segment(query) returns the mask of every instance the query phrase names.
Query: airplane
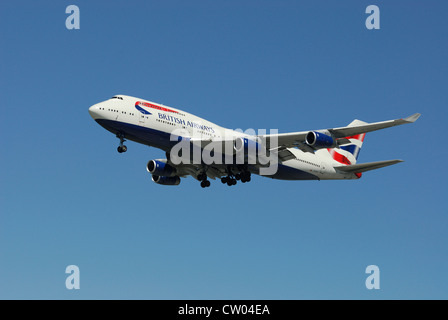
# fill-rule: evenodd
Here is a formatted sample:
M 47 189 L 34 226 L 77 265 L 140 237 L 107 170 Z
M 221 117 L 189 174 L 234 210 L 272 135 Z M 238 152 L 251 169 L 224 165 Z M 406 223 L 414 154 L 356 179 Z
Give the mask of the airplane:
M 238 180 L 243 183 L 250 182 L 252 174 L 283 180 L 324 180 L 361 179 L 362 173 L 396 164 L 403 161 L 398 159 L 365 163 L 356 163 L 367 132 L 415 122 L 421 115 L 416 113 L 406 118 L 371 123 L 355 120 L 345 127 L 286 133 L 252 134 L 225 128 L 189 113 L 172 107 L 127 95 L 116 95 L 107 100 L 93 105 L 88 109 L 91 117 L 101 126 L 116 136 L 119 140 L 118 153 L 127 152 L 127 146 L 123 143 L 128 140 L 163 150 L 167 158 L 150 160 L 145 168 L 151 175 L 154 182 L 161 185 L 179 185 L 181 179 L 191 176 L 199 181 L 202 188 L 210 187 L 210 180 L 220 179 L 222 183 L 231 186 L 236 185 Z M 205 151 L 209 145 L 221 146 L 221 149 L 209 148 L 209 155 L 214 157 L 212 162 L 201 159 L 193 162 L 191 149 L 184 149 L 175 156 L 173 152 L 182 142 L 184 147 L 192 146 L 193 150 Z M 190 161 L 179 161 L 179 159 L 190 159 Z

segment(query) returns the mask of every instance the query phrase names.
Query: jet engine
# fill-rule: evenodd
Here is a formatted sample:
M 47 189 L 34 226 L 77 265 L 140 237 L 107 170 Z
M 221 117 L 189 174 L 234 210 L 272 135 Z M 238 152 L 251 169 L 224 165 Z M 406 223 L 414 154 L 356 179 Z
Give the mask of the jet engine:
M 331 148 L 336 146 L 336 140 L 330 135 L 325 134 L 321 132 L 313 131 L 309 131 L 306 136 L 305 141 L 307 144 L 315 149 L 327 148 Z
M 152 180 L 156 183 L 162 185 L 179 185 L 181 181 L 180 177 L 176 176 L 169 177 L 165 176 L 152 175 Z
M 147 171 L 153 175 L 153 176 L 170 177 L 174 177 L 176 173 L 176 169 L 170 165 L 165 162 L 168 160 L 162 160 L 158 159 L 160 160 L 150 160 L 147 164 Z

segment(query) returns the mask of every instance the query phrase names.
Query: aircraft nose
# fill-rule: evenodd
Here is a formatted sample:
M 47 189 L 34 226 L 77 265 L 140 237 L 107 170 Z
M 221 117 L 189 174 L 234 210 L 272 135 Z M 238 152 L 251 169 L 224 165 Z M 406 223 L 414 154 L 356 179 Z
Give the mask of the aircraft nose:
M 89 108 L 89 113 L 94 120 L 98 119 L 100 115 L 99 114 L 99 109 L 100 111 L 98 104 L 96 104 L 94 105 Z

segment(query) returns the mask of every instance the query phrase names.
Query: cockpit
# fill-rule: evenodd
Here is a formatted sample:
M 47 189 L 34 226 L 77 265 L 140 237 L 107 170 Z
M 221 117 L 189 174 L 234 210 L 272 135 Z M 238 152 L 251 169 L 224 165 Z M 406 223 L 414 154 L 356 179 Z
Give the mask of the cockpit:
M 114 96 L 110 99 L 118 99 L 123 100 L 123 98 L 119 96 Z

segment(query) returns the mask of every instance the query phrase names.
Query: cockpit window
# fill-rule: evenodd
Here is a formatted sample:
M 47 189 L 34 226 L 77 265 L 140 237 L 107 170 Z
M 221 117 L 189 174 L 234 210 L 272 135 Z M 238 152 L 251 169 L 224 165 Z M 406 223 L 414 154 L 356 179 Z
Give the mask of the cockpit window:
M 123 100 L 123 98 L 118 96 L 114 96 L 110 99 L 118 99 Z

